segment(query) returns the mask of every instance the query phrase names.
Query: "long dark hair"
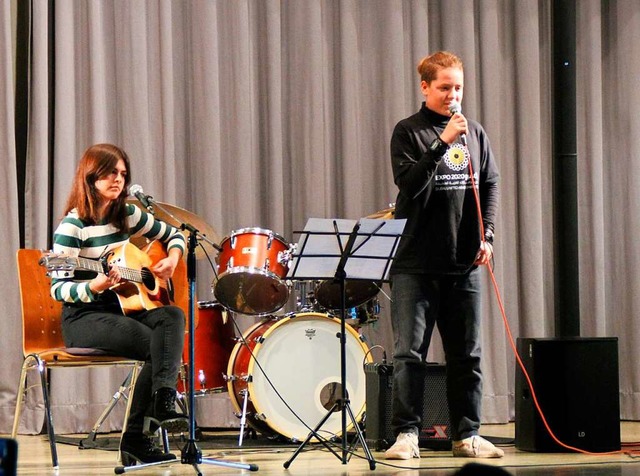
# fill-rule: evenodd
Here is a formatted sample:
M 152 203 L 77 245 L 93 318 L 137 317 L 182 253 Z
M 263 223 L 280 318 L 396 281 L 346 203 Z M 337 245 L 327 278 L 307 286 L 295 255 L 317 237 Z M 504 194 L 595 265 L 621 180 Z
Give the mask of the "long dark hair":
M 128 232 L 126 205 L 126 200 L 128 193 L 128 188 L 131 182 L 129 158 L 124 150 L 112 144 L 97 144 L 88 148 L 84 153 L 77 167 L 71 190 L 64 211 L 65 215 L 75 208 L 81 220 L 90 225 L 95 225 L 102 218 L 106 219 L 108 223 L 113 224 L 119 231 Z M 119 160 L 122 160 L 127 171 L 123 190 L 119 197 L 113 201 L 107 210 L 105 218 L 98 216 L 99 205 L 101 197 L 95 186 L 96 181 L 109 175 L 116 167 Z

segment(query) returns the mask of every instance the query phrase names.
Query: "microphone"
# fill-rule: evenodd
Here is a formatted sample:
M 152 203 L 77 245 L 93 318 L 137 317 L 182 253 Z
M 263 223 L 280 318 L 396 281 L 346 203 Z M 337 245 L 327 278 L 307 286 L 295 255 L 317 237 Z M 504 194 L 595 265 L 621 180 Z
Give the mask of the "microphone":
M 154 198 L 149 195 L 145 195 L 142 186 L 138 185 L 139 184 L 135 184 L 130 186 L 130 195 L 134 196 L 151 214 L 156 214 L 152 203 Z
M 451 102 L 449 106 L 449 111 L 451 115 L 453 115 L 457 113 L 462 113 L 462 107 L 460 103 L 456 102 Z M 465 148 L 467 145 L 466 133 L 461 133 L 459 134 L 460 140 Z

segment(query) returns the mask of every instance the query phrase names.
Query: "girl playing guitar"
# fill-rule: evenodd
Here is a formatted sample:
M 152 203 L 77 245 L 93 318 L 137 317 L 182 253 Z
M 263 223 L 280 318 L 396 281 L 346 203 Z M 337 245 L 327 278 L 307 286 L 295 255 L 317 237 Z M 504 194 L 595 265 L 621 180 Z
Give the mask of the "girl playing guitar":
M 151 299 L 140 301 L 154 304 L 137 308 L 125 305 L 135 293 L 128 284 L 129 268 L 120 266 L 131 250 L 130 236 L 143 236 L 164 243 L 167 254 L 153 263 L 142 263 L 154 280 L 169 280 L 180 263 L 185 247 L 184 237 L 177 229 L 156 219 L 150 214 L 126 202 L 131 179 L 129 158 L 123 150 L 112 144 L 96 144 L 86 150 L 78 166 L 65 209 L 65 215 L 54 234 L 53 253 L 77 259 L 82 263 L 102 263 L 97 269 L 81 266 L 71 270 L 52 272 L 51 295 L 63 303 L 62 327 L 65 344 L 69 347 L 84 347 L 101 349 L 110 353 L 144 362 L 134 392 L 131 412 L 121 446 L 123 464 L 147 463 L 175 459 L 175 455 L 163 453 L 147 435 L 153 433 L 159 425 L 171 432 L 185 431 L 189 428 L 186 416 L 175 411 L 176 385 L 183 350 L 185 319 L 184 312 L 178 307 Z M 138 291 L 144 294 L 149 286 L 140 285 Z

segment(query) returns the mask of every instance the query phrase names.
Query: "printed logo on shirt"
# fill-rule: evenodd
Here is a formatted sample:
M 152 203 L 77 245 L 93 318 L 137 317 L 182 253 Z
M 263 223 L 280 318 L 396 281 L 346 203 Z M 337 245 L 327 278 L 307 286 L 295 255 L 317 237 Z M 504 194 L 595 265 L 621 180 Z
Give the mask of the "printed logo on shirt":
M 469 153 L 466 147 L 461 144 L 456 142 L 449 147 L 444 157 L 444 160 L 447 166 L 453 171 L 459 172 L 467 168 L 469 161 Z
M 435 179 L 436 184 L 435 191 L 458 190 L 463 190 L 471 187 L 471 183 L 470 176 L 467 169 L 469 164 L 470 156 L 466 147 L 460 143 L 454 143 L 449 148 L 444 156 L 444 162 L 448 168 L 453 173 L 445 174 L 436 174 Z M 474 176 L 475 181 L 479 180 L 476 172 Z

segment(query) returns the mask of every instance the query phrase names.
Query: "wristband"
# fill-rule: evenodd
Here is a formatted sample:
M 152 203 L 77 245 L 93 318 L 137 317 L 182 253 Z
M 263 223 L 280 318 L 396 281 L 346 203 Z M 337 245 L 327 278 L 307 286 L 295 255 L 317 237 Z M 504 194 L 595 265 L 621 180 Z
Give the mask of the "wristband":
M 438 137 L 429 144 L 428 149 L 434 156 L 439 157 L 443 156 L 447 150 L 449 146 L 440 138 Z

